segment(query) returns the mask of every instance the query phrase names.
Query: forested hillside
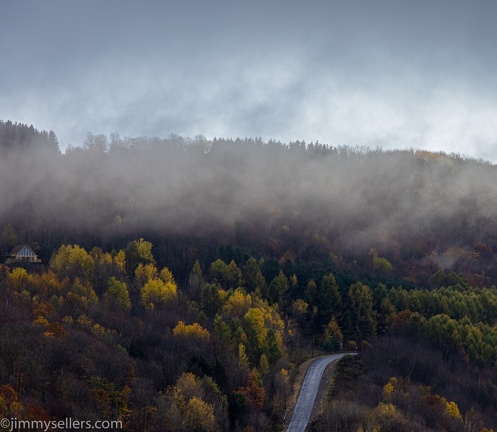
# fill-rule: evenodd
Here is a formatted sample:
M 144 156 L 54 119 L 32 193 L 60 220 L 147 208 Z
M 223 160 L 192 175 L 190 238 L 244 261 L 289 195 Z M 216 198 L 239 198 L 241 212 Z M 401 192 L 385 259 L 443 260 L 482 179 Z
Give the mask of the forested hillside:
M 319 416 L 312 430 L 355 430 L 478 431 L 497 427 L 497 220 L 497 172 L 494 165 L 457 156 L 414 151 L 384 151 L 297 142 L 287 144 L 248 139 L 126 138 L 89 134 L 82 147 L 71 147 L 62 155 L 54 133 L 41 132 L 25 125 L 0 122 L 0 247 L 5 257 L 16 244 L 29 244 L 42 259 L 42 264 L 12 264 L 0 266 L 0 414 L 5 417 L 44 419 L 71 417 L 82 419 L 119 419 L 129 431 L 281 431 L 297 366 L 312 355 L 344 348 L 362 352 L 359 358 L 343 363 L 327 403 L 340 408 L 341 417 Z

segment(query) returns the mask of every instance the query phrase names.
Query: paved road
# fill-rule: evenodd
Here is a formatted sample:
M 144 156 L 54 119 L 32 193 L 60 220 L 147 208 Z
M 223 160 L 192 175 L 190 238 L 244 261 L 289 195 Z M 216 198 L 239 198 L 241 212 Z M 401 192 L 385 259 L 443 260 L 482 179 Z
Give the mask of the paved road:
M 307 371 L 302 385 L 289 427 L 288 426 L 287 432 L 304 432 L 310 419 L 311 414 L 313 409 L 319 386 L 325 368 L 332 362 L 341 358 L 346 354 L 335 354 L 318 358 L 312 362 Z

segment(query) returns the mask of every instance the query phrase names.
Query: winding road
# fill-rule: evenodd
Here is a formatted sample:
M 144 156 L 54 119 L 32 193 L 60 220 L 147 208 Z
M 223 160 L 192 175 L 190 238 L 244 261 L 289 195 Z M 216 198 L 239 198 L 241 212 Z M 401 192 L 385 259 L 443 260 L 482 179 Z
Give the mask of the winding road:
M 291 421 L 287 430 L 287 432 L 304 432 L 308 424 L 314 405 L 323 373 L 327 366 L 332 362 L 340 359 L 346 355 L 351 355 L 347 353 L 335 354 L 318 358 L 312 362 L 307 371 L 305 376 L 293 414 Z

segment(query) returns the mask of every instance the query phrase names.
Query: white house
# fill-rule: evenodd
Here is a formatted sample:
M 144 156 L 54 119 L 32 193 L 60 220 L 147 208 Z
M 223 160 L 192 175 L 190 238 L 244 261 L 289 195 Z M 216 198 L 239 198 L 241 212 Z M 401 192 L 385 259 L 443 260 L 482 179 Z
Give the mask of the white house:
M 41 263 L 41 259 L 39 259 L 35 252 L 31 249 L 29 245 L 25 244 L 20 244 L 22 245 L 18 245 L 11 250 L 5 261 L 5 264 L 17 263 L 20 262 Z

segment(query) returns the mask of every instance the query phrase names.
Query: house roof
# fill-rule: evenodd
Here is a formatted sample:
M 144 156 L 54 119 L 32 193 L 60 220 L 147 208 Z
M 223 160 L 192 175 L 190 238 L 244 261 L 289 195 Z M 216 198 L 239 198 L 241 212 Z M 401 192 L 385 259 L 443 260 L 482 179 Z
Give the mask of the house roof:
M 21 251 L 24 247 L 28 247 L 34 254 L 34 251 L 28 246 L 30 245 L 25 244 L 21 244 L 16 246 L 11 250 L 10 255 L 15 255 Z

